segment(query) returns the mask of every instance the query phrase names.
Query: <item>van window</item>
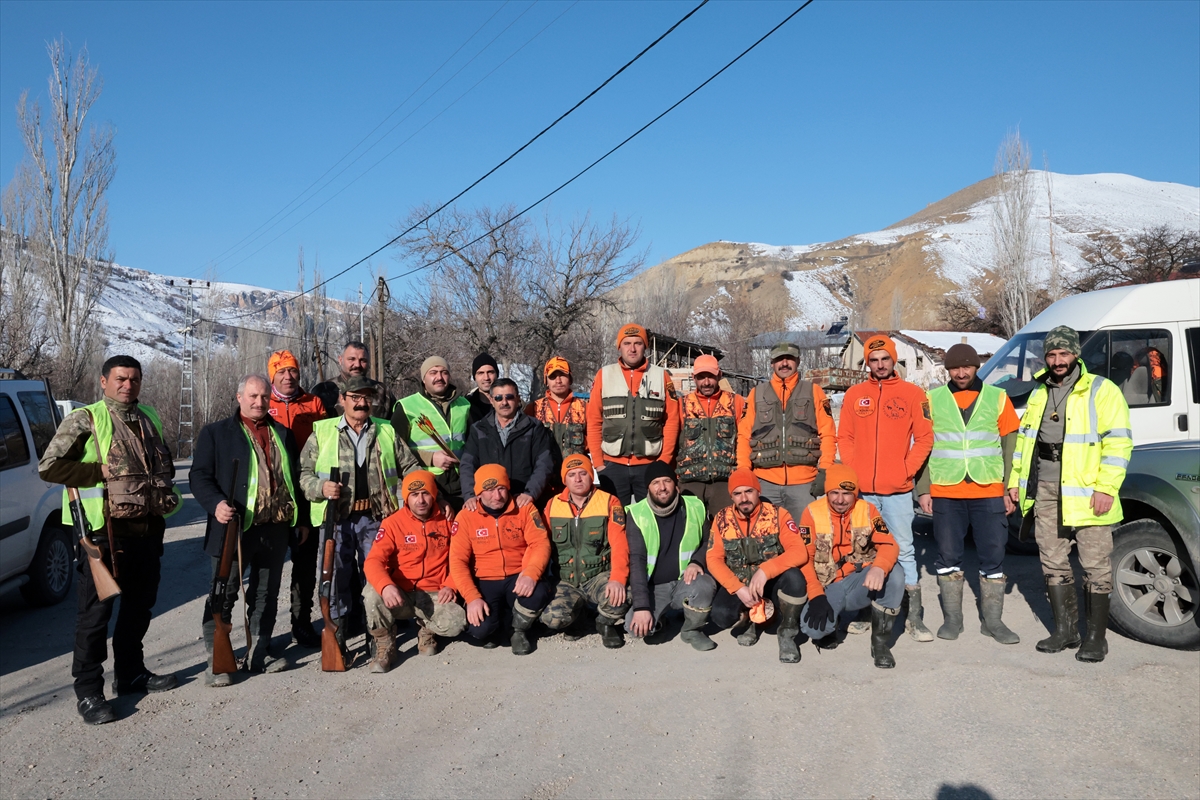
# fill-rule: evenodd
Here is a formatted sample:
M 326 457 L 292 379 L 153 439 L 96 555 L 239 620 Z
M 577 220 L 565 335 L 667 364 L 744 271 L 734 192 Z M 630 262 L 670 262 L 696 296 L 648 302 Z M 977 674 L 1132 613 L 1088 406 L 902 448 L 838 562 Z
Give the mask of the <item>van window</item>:
M 1200 403 L 1200 328 L 1188 328 L 1186 332 L 1190 368 L 1191 372 L 1191 399 L 1193 403 Z
M 1135 330 L 1115 330 L 1108 332 L 1109 345 L 1106 371 L 1096 370 L 1118 385 L 1130 407 L 1169 405 L 1171 401 L 1171 335 L 1166 329 L 1139 329 Z M 1089 360 L 1088 367 L 1093 368 Z
M 29 425 L 37 456 L 40 460 L 57 428 L 54 410 L 47 394 L 43 392 L 18 392 L 18 397 Z
M 6 396 L 0 396 L 0 470 L 18 466 L 28 463 L 30 456 L 26 440 L 22 429 L 22 425 L 15 408 L 10 398 Z

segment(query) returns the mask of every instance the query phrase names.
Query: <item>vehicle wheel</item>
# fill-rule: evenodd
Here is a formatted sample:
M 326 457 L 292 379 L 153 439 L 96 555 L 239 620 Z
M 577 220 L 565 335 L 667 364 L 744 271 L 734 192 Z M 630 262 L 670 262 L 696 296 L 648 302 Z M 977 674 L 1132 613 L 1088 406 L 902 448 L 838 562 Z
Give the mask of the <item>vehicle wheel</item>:
M 1011 554 L 1022 555 L 1037 555 L 1038 549 L 1036 542 L 1031 539 L 1027 541 L 1020 541 L 1019 536 L 1023 518 L 1019 511 L 1015 511 L 1007 517 L 1009 534 L 1006 551 Z
M 65 529 L 56 525 L 49 525 L 43 534 L 28 572 L 31 581 L 21 587 L 21 591 L 26 600 L 37 605 L 51 605 L 56 604 L 65 598 L 71 586 L 74 563 L 74 554 L 70 539 Z
M 1196 614 L 1200 588 L 1187 556 L 1179 557 L 1176 543 L 1160 523 L 1151 519 L 1140 519 L 1114 529 L 1113 572 L 1113 598 L 1110 615 L 1112 625 L 1131 637 L 1154 645 L 1190 649 L 1200 648 L 1200 621 Z

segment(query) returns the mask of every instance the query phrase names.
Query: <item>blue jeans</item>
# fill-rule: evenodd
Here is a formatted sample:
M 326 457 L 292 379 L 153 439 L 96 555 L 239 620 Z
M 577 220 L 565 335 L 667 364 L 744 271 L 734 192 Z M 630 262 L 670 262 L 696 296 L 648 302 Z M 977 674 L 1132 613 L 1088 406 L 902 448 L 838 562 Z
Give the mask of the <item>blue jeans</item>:
M 825 595 L 835 614 L 834 619 L 820 629 L 813 628 L 804 622 L 804 614 L 801 615 L 801 631 L 812 639 L 819 639 L 833 633 L 836 629 L 838 616 L 847 612 L 855 612 L 864 608 L 875 602 L 881 607 L 889 610 L 899 608 L 905 594 L 903 571 L 893 568 L 886 577 L 883 589 L 879 591 L 869 591 L 862 585 L 869 570 L 865 569 L 851 574 L 826 586 Z
M 913 586 L 918 584 L 919 574 L 915 561 L 912 525 L 915 515 L 912 492 L 900 494 L 882 495 L 876 494 L 863 494 L 862 498 L 876 506 L 896 541 L 899 549 L 898 563 L 903 571 L 907 585 Z

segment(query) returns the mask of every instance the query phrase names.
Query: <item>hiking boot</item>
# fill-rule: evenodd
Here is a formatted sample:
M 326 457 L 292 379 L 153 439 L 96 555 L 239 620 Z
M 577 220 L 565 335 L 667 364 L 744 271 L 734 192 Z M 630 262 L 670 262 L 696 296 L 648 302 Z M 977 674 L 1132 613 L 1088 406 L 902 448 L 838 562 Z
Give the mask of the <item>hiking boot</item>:
M 1001 622 L 1006 582 L 1006 577 L 990 578 L 981 576 L 980 583 L 981 633 L 990 636 L 1002 644 L 1014 644 L 1019 643 L 1020 637 Z
M 624 646 L 625 642 L 622 628 L 615 621 L 603 615 L 598 615 L 596 619 L 596 630 L 600 634 L 602 643 L 605 648 L 612 649 L 618 649 Z
M 536 613 L 532 614 L 526 611 L 518 603 L 513 606 L 511 648 L 514 655 L 523 656 L 533 652 L 533 646 L 531 628 L 537 617 Z
M 1036 643 L 1036 650 L 1046 653 L 1058 653 L 1066 649 L 1073 649 L 1079 647 L 1082 641 L 1078 629 L 1078 600 L 1075 584 L 1046 585 L 1047 594 L 1052 608 L 1055 624 L 1055 629 L 1050 636 Z
M 956 640 L 963 630 L 963 619 L 962 606 L 964 579 L 962 571 L 956 571 L 948 574 L 938 576 L 939 592 L 944 621 L 937 631 L 937 637 L 948 640 Z
M 923 609 L 922 590 L 919 584 L 911 586 L 906 586 L 906 597 L 907 611 L 905 625 L 905 631 L 919 642 L 931 642 L 934 638 L 933 634 L 926 626 L 923 621 Z
M 204 682 L 206 687 L 213 688 L 223 688 L 232 685 L 232 676 L 225 673 L 212 673 L 211 666 L 205 671 Z
M 311 620 L 305 620 L 294 623 L 291 630 L 293 642 L 299 646 L 308 649 L 319 649 L 321 645 L 320 635 L 316 632 Z
M 801 659 L 800 651 L 796 641 L 799 631 L 799 624 L 800 614 L 807 600 L 803 599 L 798 602 L 794 599 L 781 594 L 777 597 L 778 621 L 777 635 L 779 652 L 779 659 L 781 663 L 798 663 Z
M 424 623 L 419 623 L 417 642 L 417 648 L 420 655 L 429 656 L 436 655 L 438 648 L 438 643 L 435 635 Z
M 375 645 L 375 653 L 370 669 L 371 673 L 381 674 L 389 672 L 395 665 L 397 660 L 396 642 L 393 629 L 389 627 L 370 629 Z
M 690 645 L 698 651 L 710 651 L 717 646 L 708 635 L 703 632 L 708 621 L 711 609 L 699 609 L 693 608 L 685 602 L 684 607 L 684 621 L 680 635 L 680 640 Z
M 873 602 L 871 608 L 871 651 L 875 667 L 889 669 L 895 667 L 895 660 L 888 645 L 889 640 L 899 609 L 891 610 L 882 608 Z
M 115 712 L 102 694 L 96 694 L 77 700 L 77 710 L 84 722 L 90 725 L 98 725 L 107 723 L 116 719 Z
M 157 675 L 147 670 L 143 670 L 140 674 L 127 681 L 118 680 L 114 679 L 114 692 L 118 695 L 141 694 L 162 692 L 174 689 L 177 685 L 177 678 L 173 675 Z
M 759 638 L 761 631 L 758 624 L 750 620 L 747 612 L 743 612 L 742 616 L 739 619 L 739 624 L 745 623 L 745 627 L 736 636 L 737 643 L 742 646 L 752 646 L 756 644 Z
M 1106 636 L 1111 594 L 1088 591 L 1085 595 L 1087 630 L 1085 638 L 1075 655 L 1076 660 L 1088 663 L 1097 663 L 1103 661 L 1108 651 Z
M 857 635 L 868 633 L 871 629 L 870 615 L 869 609 L 865 608 L 858 613 L 855 619 L 847 627 L 847 633 Z
M 814 646 L 819 650 L 832 650 L 837 648 L 840 644 L 836 631 L 813 641 Z

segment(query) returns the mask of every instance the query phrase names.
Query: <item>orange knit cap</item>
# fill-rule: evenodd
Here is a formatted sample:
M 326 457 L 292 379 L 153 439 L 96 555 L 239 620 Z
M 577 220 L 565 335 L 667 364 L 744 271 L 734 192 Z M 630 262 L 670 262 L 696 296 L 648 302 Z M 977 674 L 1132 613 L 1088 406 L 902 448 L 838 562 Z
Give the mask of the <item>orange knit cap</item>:
M 879 334 L 869 337 L 864 343 L 864 361 L 869 360 L 870 354 L 876 350 L 883 349 L 890 355 L 894 362 L 898 362 L 898 358 L 895 343 L 889 336 Z
M 562 372 L 570 377 L 571 369 L 568 361 L 564 358 L 556 356 L 549 359 L 544 368 L 544 376 L 547 380 L 556 372 Z
M 592 469 L 592 464 L 589 458 L 580 454 L 573 454 L 565 458 L 562 465 L 560 473 L 564 482 L 569 472 L 576 469 L 585 469 L 590 473 Z
M 731 494 L 738 488 L 749 487 L 757 491 L 761 492 L 761 485 L 759 480 L 755 474 L 749 469 L 735 469 L 728 479 L 728 489 Z
M 500 485 L 511 489 L 510 479 L 506 470 L 501 464 L 487 464 L 478 468 L 474 475 L 474 491 L 477 496 Z
M 640 338 L 647 347 L 649 346 L 648 337 L 646 330 L 643 326 L 635 323 L 629 323 L 622 326 L 616 338 L 615 346 L 619 347 L 623 339 L 636 336 Z
M 277 372 L 281 369 L 290 367 L 299 370 L 298 361 L 293 353 L 287 350 L 279 350 L 272 353 L 268 361 L 268 379 L 272 382 Z
M 858 492 L 858 479 L 856 473 L 851 467 L 841 463 L 830 466 L 826 471 L 825 487 L 827 492 L 832 489 L 840 489 L 848 491 Z
M 421 491 L 427 491 L 435 500 L 437 496 L 437 487 L 434 475 L 426 470 L 416 470 L 404 476 L 401 488 L 401 500 L 406 503 L 410 493 Z

